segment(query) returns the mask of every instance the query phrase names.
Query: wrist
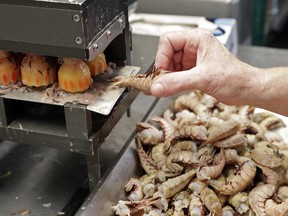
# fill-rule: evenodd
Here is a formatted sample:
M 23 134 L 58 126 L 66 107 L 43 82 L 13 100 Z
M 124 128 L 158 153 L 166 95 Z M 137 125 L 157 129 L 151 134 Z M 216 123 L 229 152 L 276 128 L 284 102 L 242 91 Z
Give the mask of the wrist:
M 272 68 L 266 69 L 254 68 L 255 76 L 252 76 L 251 80 L 254 80 L 250 85 L 255 87 L 252 87 L 253 91 L 253 97 L 251 97 L 251 105 L 255 107 L 263 108 L 268 110 L 282 114 L 287 115 L 287 102 L 288 88 L 287 84 L 288 76 L 288 72 L 287 68 Z

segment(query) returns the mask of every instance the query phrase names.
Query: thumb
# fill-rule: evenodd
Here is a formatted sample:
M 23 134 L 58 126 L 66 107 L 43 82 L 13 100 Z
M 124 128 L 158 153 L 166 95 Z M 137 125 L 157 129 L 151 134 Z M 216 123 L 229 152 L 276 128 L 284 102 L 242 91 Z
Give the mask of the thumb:
M 154 96 L 159 97 L 163 97 L 173 95 L 179 93 L 183 91 L 195 89 L 197 88 L 197 83 L 199 83 L 201 79 L 200 73 L 198 68 L 194 66 L 194 68 L 185 71 L 168 73 L 162 76 L 161 76 L 154 81 L 151 88 L 151 94 Z

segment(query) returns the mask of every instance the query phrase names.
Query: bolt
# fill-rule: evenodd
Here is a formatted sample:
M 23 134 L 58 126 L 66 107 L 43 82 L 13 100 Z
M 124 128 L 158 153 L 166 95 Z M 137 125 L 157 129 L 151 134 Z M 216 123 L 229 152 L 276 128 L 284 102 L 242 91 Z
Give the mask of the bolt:
M 95 53 L 98 48 L 99 48 L 97 44 L 94 44 L 93 46 L 93 50 Z
M 64 61 L 62 60 L 64 59 L 59 57 L 57 60 L 57 61 L 60 65 L 63 64 Z
M 107 30 L 107 34 L 106 32 L 107 36 L 111 36 L 112 34 L 110 30 Z
M 121 27 L 123 24 L 123 20 L 122 19 L 118 19 L 120 20 L 118 21 Z
M 79 15 L 78 14 L 74 14 L 73 16 L 73 20 L 76 22 L 79 22 L 81 19 Z
M 76 37 L 75 41 L 76 41 L 77 44 L 82 44 L 83 41 L 81 37 Z

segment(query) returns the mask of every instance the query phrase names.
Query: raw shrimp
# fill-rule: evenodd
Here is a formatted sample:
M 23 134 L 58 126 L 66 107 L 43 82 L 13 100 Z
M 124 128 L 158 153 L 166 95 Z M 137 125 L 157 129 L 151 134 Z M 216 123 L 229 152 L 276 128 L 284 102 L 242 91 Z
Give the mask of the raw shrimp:
M 288 199 L 287 199 L 280 203 L 275 202 L 273 199 L 268 199 L 265 203 L 265 212 L 267 216 L 275 216 L 273 215 L 282 216 L 286 216 L 288 213 Z
M 201 201 L 203 202 L 206 207 L 210 212 L 220 216 L 221 214 L 222 216 L 222 207 L 220 202 L 217 196 L 213 190 L 207 187 L 201 191 L 200 196 Z
M 173 152 L 182 151 L 180 150 L 185 150 L 190 151 L 196 153 L 197 151 L 197 146 L 196 142 L 195 142 L 191 140 L 182 140 L 184 141 L 179 141 L 173 145 L 171 149 L 171 153 Z
M 171 135 L 172 134 L 173 134 L 175 130 L 175 126 L 165 119 L 158 116 L 155 116 L 149 119 L 152 121 L 154 121 L 160 124 L 160 126 L 162 129 L 164 136 L 163 134 L 164 140 L 164 141 L 168 140 Z
M 163 167 L 165 164 L 166 166 L 167 156 L 164 152 L 165 143 L 164 145 L 164 143 L 160 143 L 158 144 L 154 146 L 153 146 L 151 154 L 152 159 L 156 162 L 159 168 Z
M 172 204 L 174 208 L 174 212 L 179 213 L 183 211 L 183 210 L 188 208 L 190 201 L 190 195 L 188 191 L 180 191 L 179 193 L 175 195 L 173 199 Z
M 208 184 L 207 181 L 202 181 L 197 178 L 193 178 L 189 184 L 188 187 L 188 189 L 192 191 L 194 194 L 199 195 L 200 195 L 201 191 L 205 188 L 206 188 Z
M 241 168 L 237 174 L 229 179 L 225 185 L 224 183 L 224 185 L 216 180 L 211 179 L 209 182 L 210 185 L 222 194 L 229 195 L 233 195 L 241 191 L 242 191 L 251 183 L 255 176 L 256 172 L 256 166 L 254 162 L 250 160 L 249 160 L 242 163 Z
M 273 149 L 266 147 L 261 148 L 253 149 L 251 152 L 251 157 L 256 163 L 269 168 L 273 168 L 280 167 L 282 164 L 283 166 L 283 161 L 273 150 Z
M 231 148 L 244 147 L 247 142 L 247 141 L 244 135 L 238 133 L 218 141 L 214 142 L 213 145 L 219 148 Z
M 219 157 L 215 157 L 217 156 L 214 157 L 218 159 L 217 160 L 214 165 L 210 166 L 198 167 L 197 172 L 197 178 L 201 180 L 210 179 L 214 179 L 220 176 L 225 165 L 225 158 L 224 151 L 222 148 L 219 154 Z
M 281 127 L 285 127 L 286 126 L 282 119 L 281 119 L 275 115 L 271 115 L 273 116 L 270 116 L 266 118 L 262 121 L 259 124 L 260 127 L 265 130 L 273 130 Z
M 131 201 L 139 201 L 143 199 L 142 185 L 141 181 L 135 178 L 130 178 L 128 182 L 125 186 L 125 190 L 129 195 L 126 197 Z
M 236 214 L 235 210 L 231 207 L 231 206 L 227 205 L 223 207 L 222 210 L 222 216 L 235 216 Z
M 155 145 L 159 143 L 163 140 L 163 132 L 152 125 L 148 123 L 142 122 L 138 122 L 136 125 L 137 135 L 142 142 L 144 144 L 148 144 Z
M 165 182 L 160 185 L 158 189 L 160 197 L 168 198 L 172 197 L 177 193 L 187 186 L 191 179 L 195 176 L 196 172 L 195 170 L 192 170 L 190 171 L 174 178 L 169 179 Z
M 208 136 L 207 140 L 202 144 L 212 143 L 217 141 L 228 137 L 234 134 L 239 131 L 240 127 L 240 126 L 239 122 L 236 121 L 232 119 L 232 120 L 225 121 L 220 123 L 215 123 L 209 128 L 208 129 Z
M 126 87 L 133 87 L 148 94 L 152 93 L 151 92 L 151 88 L 152 84 L 158 77 L 163 75 L 167 73 L 167 71 L 160 69 L 162 68 L 157 68 L 153 67 L 152 70 L 151 70 L 145 74 L 139 74 L 132 76 L 127 77 L 121 76 L 115 77 L 114 79 L 114 83 L 112 84 L 112 88 L 113 86 Z
M 139 156 L 140 162 L 143 168 L 147 174 L 151 175 L 156 173 L 158 169 L 158 167 L 155 161 L 147 155 L 142 146 L 140 139 L 136 137 L 135 140 L 136 145 L 137 147 L 137 151 Z
M 269 184 L 261 184 L 263 185 L 258 185 L 252 189 L 250 193 L 249 194 L 249 202 L 250 206 L 253 210 L 255 212 L 256 216 L 265 216 L 265 202 L 271 197 L 272 197 L 275 192 L 275 188 L 273 185 Z
M 240 192 L 234 195 L 229 197 L 228 199 L 228 203 L 232 205 L 236 210 L 239 214 L 243 214 L 247 212 L 249 209 L 249 200 L 248 193 L 246 192 Z
M 189 205 L 188 214 L 190 216 L 203 216 L 204 214 L 204 205 L 201 201 L 200 198 L 193 194 L 190 194 L 190 201 Z
M 124 216 L 143 215 L 148 206 L 148 208 L 149 210 L 149 206 L 156 202 L 157 200 L 156 198 L 152 198 L 150 199 L 145 199 L 138 201 L 127 201 L 119 200 L 117 205 L 113 206 L 112 209 L 115 213 L 116 215 L 123 216 Z

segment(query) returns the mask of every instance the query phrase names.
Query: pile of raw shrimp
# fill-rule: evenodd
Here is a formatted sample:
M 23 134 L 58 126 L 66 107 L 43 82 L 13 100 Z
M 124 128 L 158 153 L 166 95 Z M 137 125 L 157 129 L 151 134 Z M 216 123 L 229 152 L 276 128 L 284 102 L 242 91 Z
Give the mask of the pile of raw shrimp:
M 197 91 L 182 95 L 175 99 L 170 107 L 160 116 L 153 116 L 146 122 L 138 122 L 137 127 L 137 134 L 135 138 L 135 142 L 139 160 L 144 172 L 140 178 L 131 178 L 124 187 L 127 197 L 127 201 L 121 200 L 112 208 L 115 214 L 120 216 L 131 215 L 157 216 L 178 215 L 200 216 L 205 215 L 223 215 L 227 216 L 240 215 L 288 215 L 288 147 L 278 133 L 281 129 L 286 127 L 282 119 L 270 112 L 255 112 L 254 107 L 244 106 L 228 106 L 219 102 L 212 97 Z

